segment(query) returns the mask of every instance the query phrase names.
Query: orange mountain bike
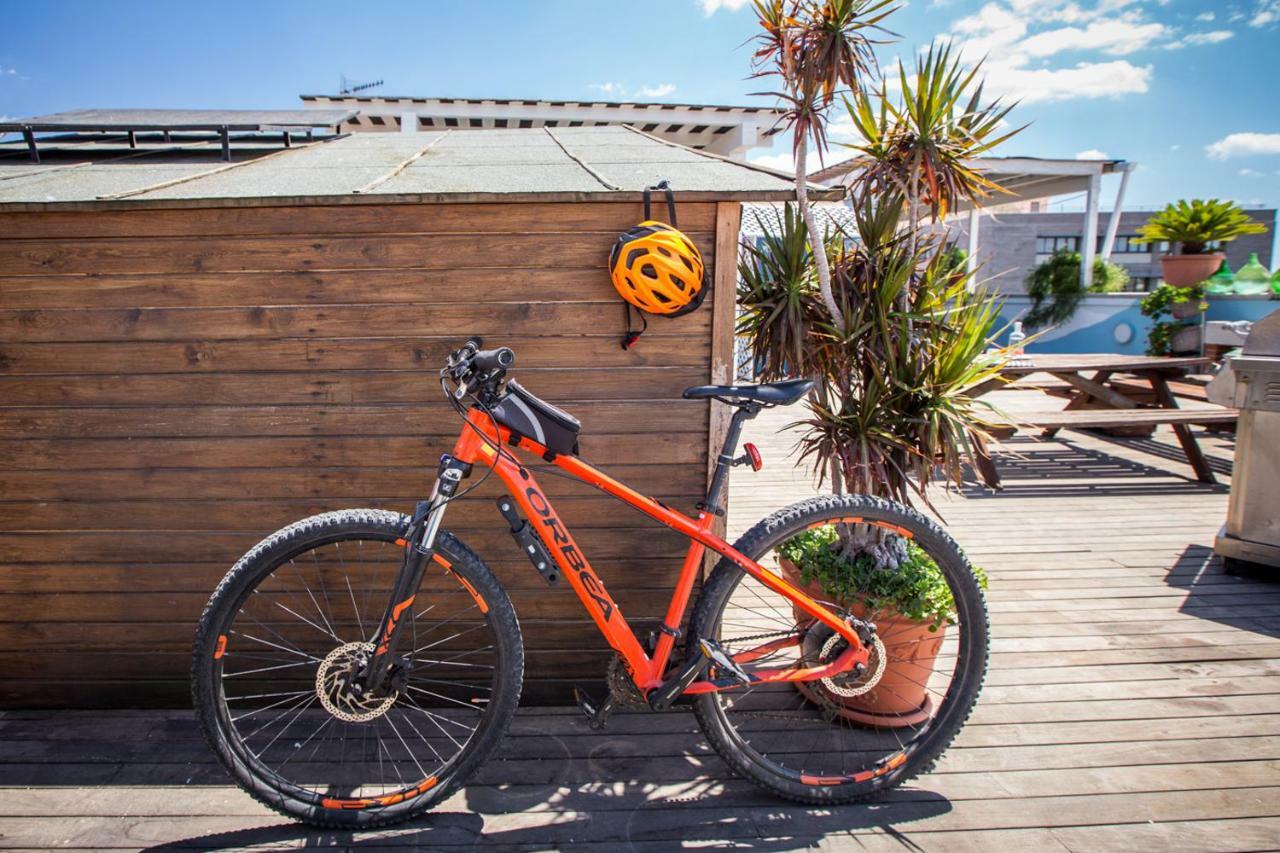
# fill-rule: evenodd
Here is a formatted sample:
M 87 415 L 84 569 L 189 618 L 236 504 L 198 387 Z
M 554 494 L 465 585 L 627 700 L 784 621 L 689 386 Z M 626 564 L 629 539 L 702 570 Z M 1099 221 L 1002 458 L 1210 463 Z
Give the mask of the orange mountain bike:
M 441 456 L 435 488 L 411 516 L 366 508 L 307 517 L 271 535 L 242 557 L 216 589 L 201 619 L 194 651 L 193 700 L 209 743 L 236 782 L 265 804 L 305 822 L 328 827 L 373 827 L 419 815 L 461 785 L 495 749 L 515 712 L 522 685 L 524 657 L 520 626 L 508 596 L 479 555 L 441 526 L 449 505 L 479 485 L 460 486 L 477 469 L 499 478 L 508 492 L 497 504 L 516 541 L 548 584 L 567 581 L 616 654 L 608 669 L 604 701 L 577 698 L 597 728 L 617 706 L 661 711 L 690 703 L 709 741 L 731 768 L 778 795 L 807 803 L 843 803 L 865 798 L 926 770 L 957 734 L 975 703 L 985 670 L 988 636 L 983 592 L 961 550 L 941 528 L 912 509 L 863 495 L 822 496 L 782 509 L 761 521 L 732 546 L 712 532 L 732 465 L 761 466 L 754 447 L 735 459 L 743 423 L 766 407 L 794 403 L 809 391 L 810 381 L 689 388 L 685 398 L 717 400 L 735 409 L 706 499 L 691 518 L 639 493 L 578 458 L 578 421 L 505 378 L 516 357 L 510 349 L 482 351 L 474 338 L 448 358 L 440 383 L 465 423 L 451 453 Z M 646 642 L 633 630 L 517 451 L 549 463 L 559 473 L 592 485 L 691 540 L 665 618 Z M 946 614 L 929 625 L 907 617 L 913 605 L 851 595 L 829 602 L 780 556 L 838 526 L 844 531 L 886 532 L 905 557 L 876 582 L 881 590 L 923 563 L 936 566 L 938 582 L 916 593 L 922 609 Z M 685 613 L 707 548 L 721 556 L 685 625 Z

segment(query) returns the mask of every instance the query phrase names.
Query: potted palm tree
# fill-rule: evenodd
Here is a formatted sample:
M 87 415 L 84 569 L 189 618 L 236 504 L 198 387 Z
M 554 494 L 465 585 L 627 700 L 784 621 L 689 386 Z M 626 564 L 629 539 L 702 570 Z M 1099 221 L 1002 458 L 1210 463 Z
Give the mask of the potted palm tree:
M 818 378 L 802 426 L 801 454 L 836 490 L 929 504 L 928 487 L 938 481 L 961 483 L 965 462 L 974 462 L 975 436 L 986 437 L 986 403 L 968 396 L 967 390 L 998 375 L 1004 356 L 987 354 L 998 315 L 998 301 L 968 271 L 956 268 L 941 221 L 962 202 L 974 203 L 1002 189 L 969 164 L 1016 131 L 1001 133 L 1008 108 L 983 101 L 975 70 L 964 70 L 949 48 L 931 49 L 917 58 L 914 74 L 903 71 L 893 99 L 885 81 L 863 86 L 869 65 L 861 45 L 832 50 L 831 32 L 860 43 L 868 20 L 878 25 L 885 3 L 831 2 L 757 3 L 763 29 L 756 73 L 780 77 L 801 165 L 808 141 L 825 150 L 826 107 L 836 95 L 832 81 L 848 87 L 844 103 L 863 140 L 855 145 L 851 194 L 856 234 L 819 234 L 807 209 L 803 170 L 797 169 L 797 212 L 780 217 L 776 242 L 748 248 L 740 264 L 739 327 L 764 381 L 800 374 Z M 943 641 L 949 605 L 937 595 L 938 568 L 902 537 L 883 527 L 849 521 L 799 540 L 805 544 L 779 556 L 799 580 L 878 624 L 911 623 L 937 641 L 896 648 L 886 639 L 885 669 L 874 695 L 829 697 L 849 720 L 890 727 L 912 725 L 930 710 L 920 692 L 888 691 L 887 685 L 928 683 L 919 673 L 933 666 L 927 650 Z M 829 62 L 846 62 L 844 73 L 828 72 Z M 807 695 L 824 687 L 806 684 L 800 690 Z
M 1151 217 L 1138 231 L 1142 243 L 1166 242 L 1179 247 L 1179 253 L 1168 253 L 1160 257 L 1164 282 L 1175 288 L 1183 288 L 1198 284 L 1213 275 L 1225 261 L 1225 253 L 1212 250 L 1211 246 L 1231 241 L 1243 235 L 1265 233 L 1265 226 L 1253 220 L 1237 205 L 1227 200 L 1178 200 Z
M 912 542 L 906 543 L 906 555 L 893 572 L 880 569 L 867 554 L 849 560 L 842 555 L 836 526 L 830 525 L 797 535 L 784 544 L 778 557 L 784 576 L 814 597 L 834 601 L 860 619 L 873 619 L 886 647 L 887 666 L 875 689 L 853 696 L 819 696 L 825 685 L 798 683 L 797 689 L 813 701 L 834 705 L 843 719 L 878 727 L 897 727 L 915 725 L 930 717 L 930 705 L 927 685 L 949 625 L 955 624 L 955 599 L 941 571 L 925 550 Z M 986 575 L 975 566 L 981 584 L 986 587 Z M 794 617 L 804 621 L 804 614 L 797 606 Z

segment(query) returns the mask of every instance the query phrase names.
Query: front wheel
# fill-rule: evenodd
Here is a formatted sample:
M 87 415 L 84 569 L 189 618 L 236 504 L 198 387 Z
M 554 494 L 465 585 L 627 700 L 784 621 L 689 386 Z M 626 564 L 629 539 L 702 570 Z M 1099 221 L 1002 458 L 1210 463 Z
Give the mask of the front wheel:
M 816 561 L 842 534 L 856 542 L 888 541 L 901 557 L 897 562 L 858 557 L 852 570 L 843 570 L 847 585 L 838 593 L 808 590 L 827 607 L 876 626 L 870 657 L 864 670 L 803 683 L 773 682 L 697 696 L 693 707 L 710 743 L 734 770 L 777 795 L 807 803 L 845 803 L 863 799 L 927 771 L 960 730 L 974 706 L 985 672 L 989 642 L 987 617 L 980 578 L 951 537 L 920 513 L 891 502 L 864 495 L 815 497 L 772 514 L 739 539 L 734 548 L 768 569 L 798 581 L 794 566 L 783 567 L 780 555 L 817 554 Z M 713 639 L 747 671 L 831 663 L 844 651 L 843 639 L 732 563 L 723 559 L 706 582 L 693 616 L 694 636 Z
M 409 519 L 402 514 L 373 510 L 348 510 L 309 517 L 274 533 L 246 554 L 220 583 L 201 618 L 194 653 L 192 698 L 206 737 L 226 769 L 246 791 L 265 804 L 292 817 L 323 827 L 374 827 L 414 817 L 442 799 L 464 781 L 494 749 L 514 713 L 521 689 L 523 658 L 520 630 L 509 598 L 480 558 L 447 532 L 437 536 L 437 559 L 429 565 L 411 607 L 403 614 L 389 692 L 361 697 L 346 686 L 363 657 L 373 651 L 375 635 L 400 569 Z

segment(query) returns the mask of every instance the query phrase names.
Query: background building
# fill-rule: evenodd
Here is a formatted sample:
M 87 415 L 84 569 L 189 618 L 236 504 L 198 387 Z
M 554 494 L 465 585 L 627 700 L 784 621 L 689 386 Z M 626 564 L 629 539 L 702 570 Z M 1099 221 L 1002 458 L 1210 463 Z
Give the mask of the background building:
M 1002 211 L 989 209 L 984 211 L 977 261 L 984 273 L 1003 293 L 1023 293 L 1025 280 L 1035 267 L 1060 250 L 1083 252 L 1085 223 L 1079 212 Z M 1129 291 L 1148 291 L 1161 281 L 1160 255 L 1167 251 L 1167 245 L 1136 243 L 1139 229 L 1155 211 L 1123 211 L 1120 215 L 1110 259 L 1128 270 L 1131 276 Z M 1228 266 L 1234 271 L 1247 261 L 1251 253 L 1257 253 L 1260 262 L 1271 269 L 1277 214 L 1276 209 L 1249 209 L 1247 214 L 1267 227 L 1267 233 L 1242 237 L 1223 246 Z M 954 239 L 959 246 L 968 246 L 966 217 L 960 217 L 952 225 Z M 1098 235 L 1095 249 L 1101 256 L 1105 235 Z M 1109 221 L 1111 213 L 1103 212 L 1101 218 Z
M 337 95 L 301 95 L 305 108 L 331 110 L 341 108 L 360 112 L 342 124 L 342 130 L 352 132 L 409 132 L 447 130 L 559 127 L 599 127 L 625 124 L 670 142 L 724 156 L 743 158 L 750 149 L 771 145 L 771 138 L 781 130 L 779 111 L 760 107 L 636 102 L 452 98 Z

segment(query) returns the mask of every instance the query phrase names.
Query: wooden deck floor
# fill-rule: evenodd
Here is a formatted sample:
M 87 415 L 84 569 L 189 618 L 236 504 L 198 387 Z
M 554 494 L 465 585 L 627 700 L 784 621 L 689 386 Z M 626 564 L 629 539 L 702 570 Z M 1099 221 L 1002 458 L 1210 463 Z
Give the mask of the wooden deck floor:
M 202 744 L 188 713 L 12 713 L 0 715 L 0 848 L 273 848 L 313 845 L 357 848 L 498 846 L 523 849 L 665 850 L 685 845 L 781 850 L 810 846 L 878 850 L 1247 850 L 1280 848 L 1280 586 L 1226 577 L 1210 549 L 1226 507 L 1226 488 L 1196 483 L 1167 426 L 1152 441 L 1110 440 L 1068 433 L 1046 443 L 1018 437 L 1007 444 L 1022 457 L 1000 459 L 1006 490 L 945 498 L 938 507 L 962 544 L 989 573 L 994 640 L 990 674 L 975 716 L 935 772 L 871 805 L 814 809 L 779 802 L 731 776 L 703 742 L 689 714 L 618 715 L 605 733 L 592 732 L 567 708 L 523 710 L 497 759 L 432 817 L 414 825 L 356 836 L 302 829 L 263 809 L 227 783 Z M 731 527 L 736 533 L 763 514 L 813 491 L 807 477 L 786 461 L 788 412 L 763 415 L 750 430 L 766 456 L 764 473 L 735 476 Z M 1202 443 L 1219 471 L 1229 475 L 1230 441 L 1209 436 Z

